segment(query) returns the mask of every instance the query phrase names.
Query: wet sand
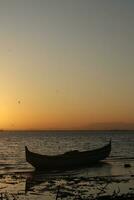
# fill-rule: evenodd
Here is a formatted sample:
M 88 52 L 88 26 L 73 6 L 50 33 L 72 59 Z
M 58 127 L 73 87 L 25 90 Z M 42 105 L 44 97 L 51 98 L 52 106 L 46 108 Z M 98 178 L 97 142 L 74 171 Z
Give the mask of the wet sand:
M 27 199 L 25 200 L 31 199 L 33 200 L 38 199 L 43 200 L 43 199 L 47 200 L 66 199 L 74 200 L 79 199 L 83 200 L 92 199 L 116 199 L 118 196 L 118 199 L 134 199 L 134 174 L 121 175 L 103 176 L 82 176 L 78 169 L 78 171 L 58 172 L 51 172 L 39 173 L 33 171 L 29 172 L 8 172 L 0 175 L 0 193 L 8 195 L 8 199 L 21 199 L 19 200 Z
M 105 133 L 94 133 L 86 134 L 82 132 L 76 135 L 69 133 L 57 134 L 59 133 L 48 134 L 44 133 L 42 134 L 38 133 L 22 134 L 18 133 L 14 134 L 1 134 L 1 149 L 0 172 L 0 199 L 5 200 L 25 200 L 62 200 L 60 199 L 69 200 L 90 200 L 97 199 L 95 200 L 116 199 L 134 199 L 134 158 L 133 143 L 134 139 L 132 134 L 126 133 L 127 134 Z M 93 144 L 102 145 L 106 138 L 113 138 L 113 148 L 110 157 L 100 164 L 88 168 L 78 169 L 73 171 L 59 172 L 50 172 L 36 173 L 30 164 L 26 162 L 25 155 L 24 146 L 27 145 L 35 152 L 38 148 L 38 152 L 43 153 L 53 154 L 53 152 L 60 153 L 61 147 L 62 145 L 62 151 L 66 151 L 69 149 L 75 149 L 86 150 L 86 148 L 98 148 Z M 34 146 L 33 143 L 33 137 L 34 139 Z

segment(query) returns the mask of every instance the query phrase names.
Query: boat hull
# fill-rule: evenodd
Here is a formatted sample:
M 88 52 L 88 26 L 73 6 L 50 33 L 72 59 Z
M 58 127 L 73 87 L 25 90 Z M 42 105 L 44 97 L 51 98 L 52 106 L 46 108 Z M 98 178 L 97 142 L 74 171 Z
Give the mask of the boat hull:
M 26 157 L 26 161 L 30 163 L 32 166 L 36 168 L 36 170 L 44 171 L 45 170 L 63 170 L 77 168 L 85 166 L 85 167 L 88 166 L 94 165 L 94 164 L 99 162 L 107 158 L 109 155 L 111 151 L 111 140 L 108 144 L 101 148 L 90 151 L 85 151 L 81 152 L 77 151 L 73 151 L 67 152 L 63 154 L 54 156 L 42 155 L 29 151 L 27 147 L 25 147 Z

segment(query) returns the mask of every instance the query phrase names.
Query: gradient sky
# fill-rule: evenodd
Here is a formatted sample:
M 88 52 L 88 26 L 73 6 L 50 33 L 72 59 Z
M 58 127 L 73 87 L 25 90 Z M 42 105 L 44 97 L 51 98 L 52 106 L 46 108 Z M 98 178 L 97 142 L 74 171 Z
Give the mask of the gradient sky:
M 134 0 L 0 0 L 0 128 L 7 129 L 87 129 L 101 124 L 101 128 L 105 128 L 105 124 L 109 124 L 113 128 L 125 128 L 123 127 L 131 128 L 134 123 Z

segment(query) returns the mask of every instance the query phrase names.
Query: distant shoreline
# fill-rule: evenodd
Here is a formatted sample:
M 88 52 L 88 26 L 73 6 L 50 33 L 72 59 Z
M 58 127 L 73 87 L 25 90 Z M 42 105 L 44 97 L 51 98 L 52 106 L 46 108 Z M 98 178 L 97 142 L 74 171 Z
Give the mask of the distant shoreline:
M 122 129 L 123 130 L 119 129 L 115 129 L 101 130 L 83 130 L 85 129 L 79 130 L 73 130 L 69 129 L 71 130 L 65 130 L 67 129 L 63 130 L 65 129 L 61 130 L 49 130 L 51 129 L 47 130 L 42 130 L 44 129 L 40 130 L 31 130 L 33 129 L 29 130 L 31 129 L 27 130 L 2 130 L 4 129 L 0 130 L 0 132 L 127 132 L 125 131 L 129 132 L 133 132 L 134 130 Z

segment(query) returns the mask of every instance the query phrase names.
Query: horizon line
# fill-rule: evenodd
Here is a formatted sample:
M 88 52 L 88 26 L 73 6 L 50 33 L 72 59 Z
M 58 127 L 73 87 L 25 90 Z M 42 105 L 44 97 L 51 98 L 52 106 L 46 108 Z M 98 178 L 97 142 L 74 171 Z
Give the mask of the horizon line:
M 23 132 L 31 132 L 29 131 L 36 132 L 56 132 L 56 131 L 60 132 L 65 131 L 63 132 L 67 131 L 65 132 L 73 131 L 71 132 L 82 131 L 84 132 L 91 131 L 89 132 L 94 131 L 134 131 L 134 129 L 0 129 L 0 132 L 18 132 L 16 131 Z

